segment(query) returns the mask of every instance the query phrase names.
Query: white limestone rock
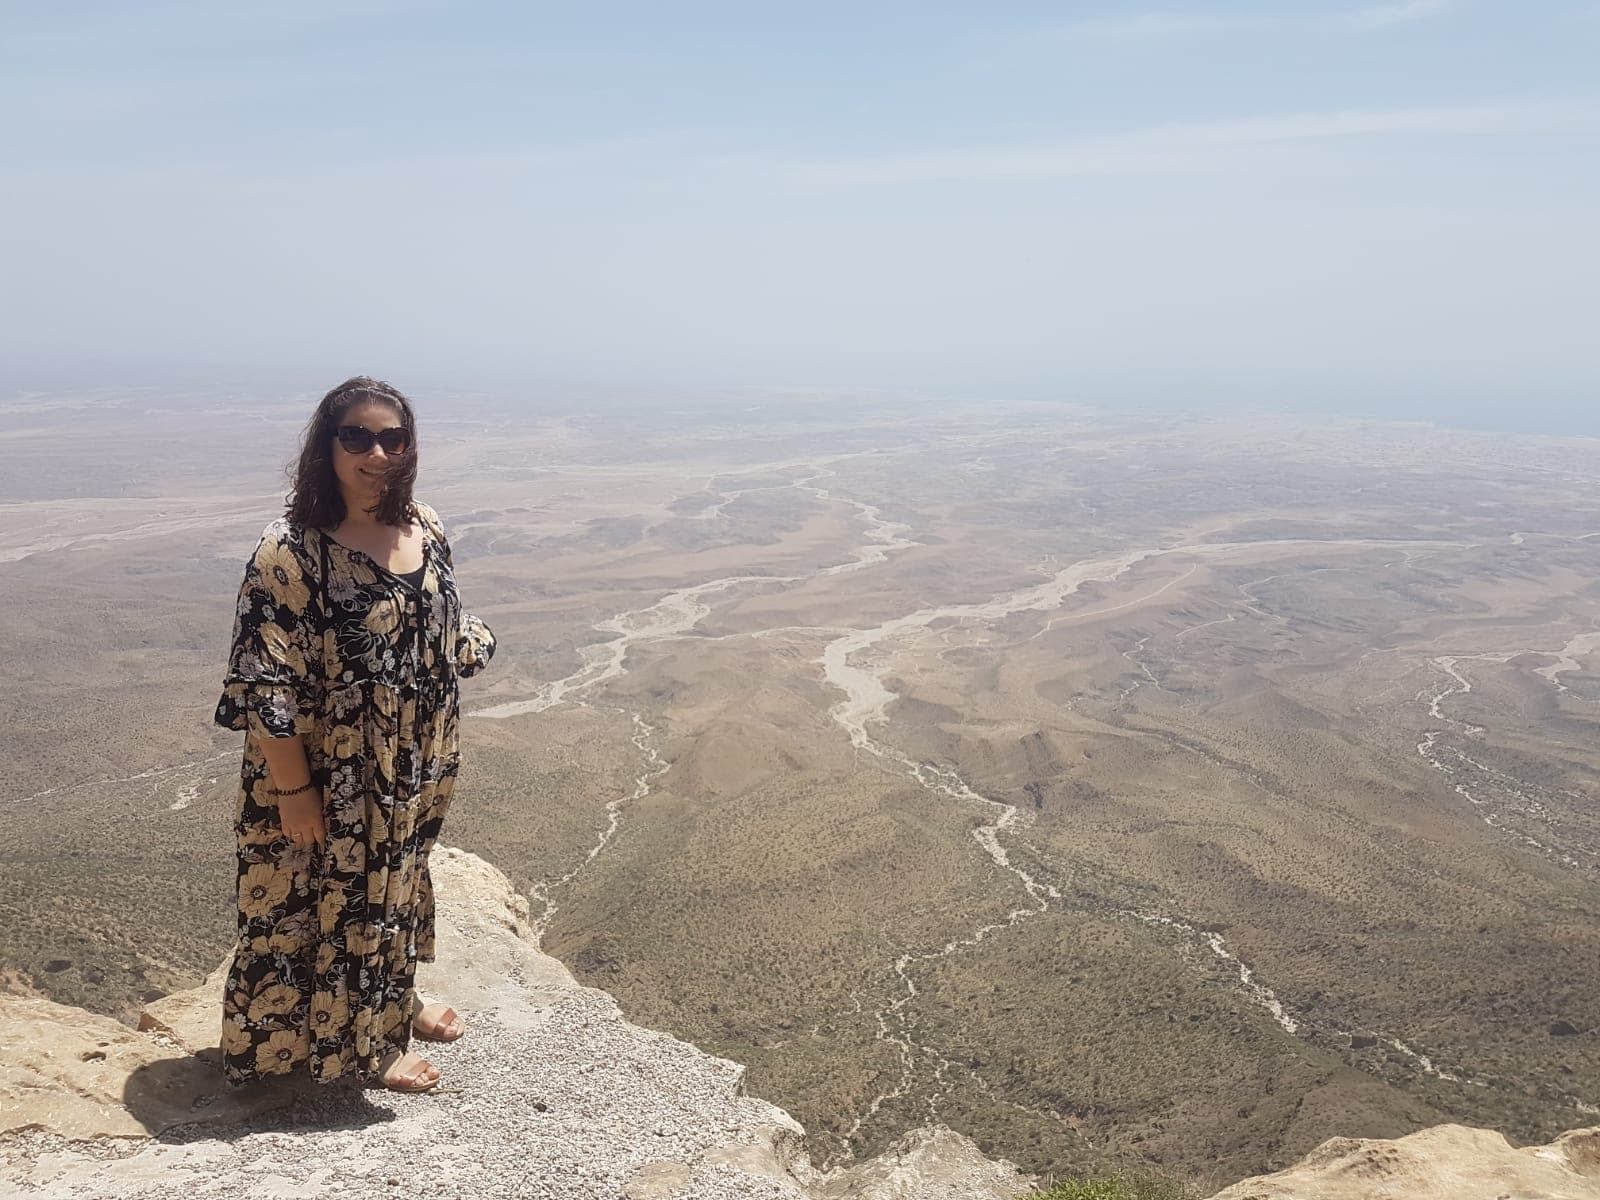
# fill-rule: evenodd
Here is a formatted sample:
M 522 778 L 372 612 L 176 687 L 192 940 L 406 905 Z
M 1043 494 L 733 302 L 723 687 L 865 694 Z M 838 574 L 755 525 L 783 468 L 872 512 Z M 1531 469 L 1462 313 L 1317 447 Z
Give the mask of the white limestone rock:
M 636 1200 L 912 1200 L 1019 1196 L 1028 1182 L 1007 1165 L 988 1162 L 969 1141 L 943 1130 L 912 1135 L 880 1160 L 824 1176 L 809 1163 L 803 1129 L 782 1110 L 743 1093 L 744 1068 L 665 1034 L 628 1024 L 610 995 L 584 986 L 535 946 L 526 904 L 501 873 L 474 856 L 440 846 L 430 860 L 438 897 L 439 961 L 418 971 L 423 995 L 447 999 L 464 1017 L 469 1033 L 455 1044 L 418 1046 L 442 1068 L 444 1085 L 420 1097 L 299 1080 L 236 1092 L 221 1080 L 217 1046 L 224 965 L 201 986 L 151 1004 L 140 1031 L 47 1001 L 20 998 L 26 1034 L 0 1048 L 0 1191 L 39 1196 L 172 1198 L 241 1197 L 511 1196 L 574 1200 L 621 1196 Z

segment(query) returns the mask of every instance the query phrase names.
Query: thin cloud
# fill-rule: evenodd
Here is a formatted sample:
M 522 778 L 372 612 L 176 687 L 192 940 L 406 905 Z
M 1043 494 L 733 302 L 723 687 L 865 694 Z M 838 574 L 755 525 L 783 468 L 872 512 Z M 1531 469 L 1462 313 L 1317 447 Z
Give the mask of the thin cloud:
M 1137 41 L 1167 39 L 1201 35 L 1275 29 L 1323 29 L 1374 30 L 1416 22 L 1443 14 L 1449 9 L 1453 0 L 1403 0 L 1399 2 L 1352 9 L 1293 14 L 1258 14 L 1223 11 L 1174 11 L 1154 10 L 1123 17 L 1092 18 L 1063 25 L 1042 33 L 1044 37 L 1085 38 Z
M 1410 23 L 1438 16 L 1449 9 L 1451 0 L 1407 0 L 1407 2 L 1374 6 L 1349 14 L 1344 22 L 1353 28 L 1374 29 Z
M 1280 18 L 1263 17 L 1215 12 L 1202 13 L 1147 12 L 1127 17 L 1085 20 L 1062 27 L 1058 32 L 1070 36 L 1083 36 L 1138 40 L 1253 29 L 1280 23 Z
M 1502 134 L 1600 119 L 1600 104 L 1574 103 L 1488 105 L 1305 113 L 1206 123 L 1172 124 L 1055 146 L 1002 149 L 958 149 L 791 166 L 783 173 L 795 183 L 824 187 L 1177 174 L 1212 169 L 1234 152 L 1267 146 L 1412 135 L 1459 136 Z

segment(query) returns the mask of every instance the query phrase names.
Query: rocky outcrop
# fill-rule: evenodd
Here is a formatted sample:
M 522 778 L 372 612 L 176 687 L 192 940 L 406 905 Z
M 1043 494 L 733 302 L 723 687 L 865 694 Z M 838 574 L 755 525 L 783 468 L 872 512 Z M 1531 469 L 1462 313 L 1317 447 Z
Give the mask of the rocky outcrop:
M 1292 1169 L 1242 1181 L 1213 1196 L 1212 1200 L 1600 1200 L 1600 1127 L 1571 1131 L 1546 1146 L 1513 1148 L 1500 1133 L 1457 1125 L 1443 1125 L 1393 1140 L 1334 1138 L 1322 1144 Z
M 165 1033 L 139 1033 L 116 1021 L 42 999 L 7 994 L 6 1040 L 0 1051 L 0 1134 L 36 1129 L 71 1139 L 142 1136 L 197 1119 L 217 1121 L 240 1120 L 284 1103 L 273 1094 L 234 1092 L 225 1086 L 215 1068 L 200 1071 L 185 1048 Z
M 217 1049 L 222 969 L 198 988 L 152 1003 L 139 1030 L 37 998 L 7 997 L 14 1033 L 0 1050 L 0 1193 L 82 1197 L 389 1196 L 627 1197 L 631 1200 L 968 1200 L 1006 1200 L 1028 1191 L 1026 1180 L 1007 1164 L 987 1161 L 969 1140 L 945 1129 L 918 1131 L 876 1160 L 838 1172 L 817 1171 L 807 1157 L 804 1130 L 782 1110 L 743 1093 L 743 1068 L 662 1033 L 629 1025 L 609 995 L 580 985 L 532 942 L 526 903 L 498 871 L 471 855 L 440 847 L 431 859 L 440 901 L 440 962 L 421 968 L 418 985 L 425 995 L 447 997 L 470 1025 L 457 1044 L 424 1047 L 446 1076 L 442 1087 L 420 1097 L 300 1081 L 236 1091 L 221 1081 Z
M 222 968 L 201 986 L 151 1004 L 139 1030 L 31 995 L 7 994 L 8 1033 L 0 1050 L 0 1193 L 28 1196 L 207 1198 L 430 1196 L 658 1200 L 1008 1200 L 1028 1192 L 1028 1183 L 1011 1165 L 986 1159 L 971 1141 L 947 1129 L 919 1129 L 873 1160 L 837 1172 L 819 1172 L 809 1160 L 803 1129 L 782 1110 L 743 1093 L 743 1068 L 667 1035 L 630 1025 L 608 994 L 582 986 L 533 943 L 526 905 L 499 872 L 473 856 L 441 847 L 431 860 L 440 898 L 440 962 L 421 969 L 421 991 L 448 998 L 471 1025 L 461 1042 L 425 1049 L 444 1070 L 446 1085 L 421 1097 L 296 1081 L 236 1092 L 221 1081 L 217 1050 Z M 1600 1128 L 1573 1131 L 1546 1147 L 1514 1148 L 1497 1133 L 1450 1125 L 1389 1141 L 1332 1139 L 1290 1170 L 1233 1184 L 1215 1200 L 1600 1200 Z

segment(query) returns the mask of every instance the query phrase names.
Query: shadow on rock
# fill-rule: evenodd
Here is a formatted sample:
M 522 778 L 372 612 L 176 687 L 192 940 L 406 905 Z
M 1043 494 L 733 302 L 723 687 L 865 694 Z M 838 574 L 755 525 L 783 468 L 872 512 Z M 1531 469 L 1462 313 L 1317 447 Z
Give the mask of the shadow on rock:
M 211 1048 L 188 1054 L 158 1059 L 135 1068 L 126 1078 L 121 1104 L 149 1133 L 164 1142 L 181 1143 L 204 1137 L 228 1140 L 269 1129 L 279 1131 L 348 1129 L 392 1121 L 394 1112 L 372 1103 L 365 1088 L 355 1080 L 318 1084 L 302 1071 L 285 1078 L 236 1086 L 224 1080 L 220 1049 Z

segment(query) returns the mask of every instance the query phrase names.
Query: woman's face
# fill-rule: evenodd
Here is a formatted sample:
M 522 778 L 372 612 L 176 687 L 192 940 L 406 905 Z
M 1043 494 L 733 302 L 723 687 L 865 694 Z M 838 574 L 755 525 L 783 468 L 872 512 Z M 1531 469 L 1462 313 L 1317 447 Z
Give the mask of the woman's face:
M 333 466 L 348 511 L 371 511 L 377 504 L 383 485 L 383 477 L 391 463 L 391 458 L 376 441 L 366 453 L 353 453 L 345 449 L 335 434 L 332 449 Z M 340 426 L 360 426 L 375 434 L 387 429 L 403 427 L 400 415 L 395 408 L 381 401 L 361 401 L 348 409 L 339 422 Z

